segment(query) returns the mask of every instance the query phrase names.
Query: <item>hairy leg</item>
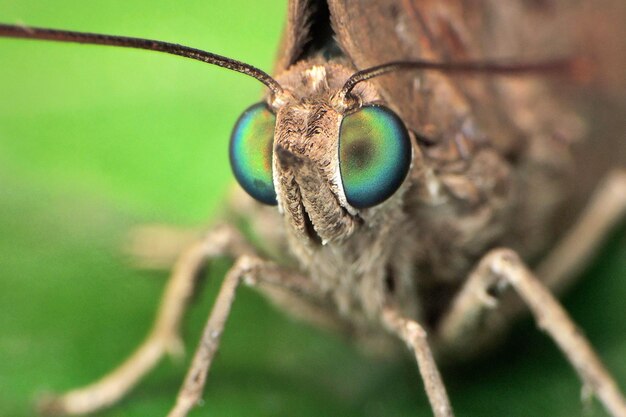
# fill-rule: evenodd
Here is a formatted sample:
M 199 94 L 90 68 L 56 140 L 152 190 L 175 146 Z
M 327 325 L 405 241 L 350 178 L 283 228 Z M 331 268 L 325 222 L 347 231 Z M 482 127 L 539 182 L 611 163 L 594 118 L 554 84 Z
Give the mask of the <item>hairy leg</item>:
M 490 318 L 498 319 L 498 300 L 496 296 L 508 287 L 512 288 L 530 310 L 540 328 L 552 338 L 575 369 L 588 392 L 594 394 L 613 417 L 626 417 L 626 403 L 617 385 L 598 357 L 589 343 L 548 288 L 527 268 L 515 252 L 507 249 L 497 249 L 488 253 L 480 262 L 469 278 L 459 297 L 455 301 L 448 316 L 443 320 L 437 336 L 444 349 L 446 344 L 456 348 L 467 343 L 466 337 L 472 337 L 472 331 L 478 330 L 475 326 L 482 323 L 481 330 L 487 328 L 497 328 L 500 322 L 489 321 Z
M 133 266 L 144 269 L 169 270 L 174 264 L 183 250 L 201 238 L 205 233 L 207 227 L 199 227 L 185 228 L 163 224 L 147 224 L 135 228 L 131 231 L 124 245 L 124 250 Z M 277 256 L 284 253 L 284 237 L 282 233 L 282 220 L 273 207 L 265 206 L 256 202 L 238 186 L 232 189 L 224 212 L 217 216 L 225 223 L 237 225 L 245 224 L 262 240 L 264 253 Z
M 426 332 L 416 321 L 405 318 L 396 310 L 392 308 L 386 308 L 383 312 L 382 320 L 385 326 L 393 333 L 403 340 L 414 353 L 429 401 L 435 417 L 453 417 L 453 411 L 442 379 L 428 343 Z
M 626 169 L 611 171 L 600 185 L 576 223 L 563 239 L 558 243 L 548 256 L 536 269 L 537 275 L 554 291 L 558 291 L 568 286 L 571 282 L 593 258 L 606 237 L 626 216 Z
M 612 171 L 604 181 L 600 183 L 598 189 L 574 226 L 560 241 L 537 269 L 537 275 L 548 288 L 557 292 L 567 286 L 590 259 L 612 228 L 626 216 L 626 169 Z M 523 302 L 509 293 L 505 294 L 497 287 L 485 288 L 480 281 L 472 283 L 468 281 L 456 297 L 447 313 L 441 321 L 438 330 L 439 341 L 449 350 L 453 351 L 457 350 L 468 355 L 473 353 L 466 347 L 475 346 L 477 350 L 499 336 L 513 317 L 527 310 Z M 498 306 L 497 312 L 492 311 Z
M 130 259 L 131 266 L 141 269 L 156 270 L 168 270 L 173 267 L 181 254 L 189 247 L 199 240 L 206 234 L 206 229 L 196 228 L 182 228 L 160 224 L 147 224 L 132 228 L 124 244 L 123 251 Z
M 241 256 L 226 275 L 204 330 L 198 347 L 177 398 L 175 405 L 167 416 L 172 417 L 184 417 L 200 401 L 205 383 L 210 367 L 218 348 L 222 334 L 239 286 L 243 282 L 249 285 L 255 285 L 285 289 L 289 292 L 307 297 L 316 292 L 315 288 L 311 286 L 310 280 L 303 276 L 266 261 L 254 256 Z
M 183 348 L 179 334 L 179 326 L 194 288 L 198 274 L 207 261 L 220 256 L 239 256 L 253 253 L 253 249 L 248 245 L 238 231 L 229 226 L 220 226 L 208 233 L 201 239 L 183 251 L 175 265 L 163 295 L 153 327 L 146 338 L 130 357 L 117 368 L 97 381 L 87 386 L 70 391 L 62 395 L 45 399 L 40 403 L 40 410 L 46 414 L 86 414 L 110 406 L 119 400 L 134 387 L 142 377 L 154 367 L 165 354 L 182 354 Z

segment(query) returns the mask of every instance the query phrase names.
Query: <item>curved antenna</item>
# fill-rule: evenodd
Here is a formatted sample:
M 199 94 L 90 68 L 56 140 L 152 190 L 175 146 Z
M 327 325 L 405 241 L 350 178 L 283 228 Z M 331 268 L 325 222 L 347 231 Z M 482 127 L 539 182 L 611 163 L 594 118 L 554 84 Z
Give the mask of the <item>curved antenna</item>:
M 345 101 L 347 97 L 355 86 L 359 83 L 391 72 L 403 70 L 431 70 L 449 73 L 474 73 L 504 75 L 519 75 L 533 73 L 539 73 L 573 71 L 576 63 L 574 59 L 556 59 L 548 61 L 525 63 L 518 63 L 490 61 L 444 62 L 437 62 L 424 60 L 408 61 L 395 61 L 357 71 L 347 80 L 342 88 L 337 94 L 337 98 L 342 101 Z
M 92 44 L 133 48 L 157 51 L 197 60 L 245 74 L 254 78 L 266 85 L 275 95 L 281 94 L 283 90 L 278 82 L 265 72 L 251 65 L 229 58 L 201 50 L 177 44 L 166 42 L 140 38 L 118 36 L 51 29 L 14 25 L 0 24 L 0 37 L 8 37 Z

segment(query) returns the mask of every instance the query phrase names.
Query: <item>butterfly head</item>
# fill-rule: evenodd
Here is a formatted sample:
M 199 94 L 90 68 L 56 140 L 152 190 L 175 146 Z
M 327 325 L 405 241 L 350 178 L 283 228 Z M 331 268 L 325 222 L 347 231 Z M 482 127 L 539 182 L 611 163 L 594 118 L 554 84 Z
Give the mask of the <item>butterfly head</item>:
M 411 164 L 412 148 L 408 132 L 400 118 L 386 106 L 372 85 L 363 82 L 350 95 L 350 107 L 345 100 L 338 98 L 338 93 L 352 73 L 347 67 L 338 64 L 304 62 L 293 67 L 276 79 L 284 89 L 279 96 L 272 95 L 269 103 L 264 102 L 253 105 L 244 112 L 236 124 L 231 137 L 230 158 L 232 169 L 239 183 L 250 195 L 265 204 L 277 204 L 289 224 L 305 238 L 321 243 L 346 239 L 358 227 L 376 212 L 376 208 L 392 197 L 404 182 Z

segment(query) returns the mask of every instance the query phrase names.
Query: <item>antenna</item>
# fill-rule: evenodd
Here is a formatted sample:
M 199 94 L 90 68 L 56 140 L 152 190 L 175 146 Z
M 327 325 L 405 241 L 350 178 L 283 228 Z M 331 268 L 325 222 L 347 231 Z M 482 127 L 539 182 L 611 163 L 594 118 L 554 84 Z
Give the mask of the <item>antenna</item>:
M 500 61 L 477 61 L 455 62 L 438 62 L 422 60 L 410 61 L 395 61 L 357 71 L 347 80 L 336 97 L 343 102 L 358 83 L 395 71 L 418 70 L 438 71 L 448 73 L 490 74 L 507 76 L 554 72 L 571 72 L 576 70 L 577 60 L 564 58 L 552 60 L 526 63 L 520 63 Z
M 265 72 L 251 65 L 232 59 L 205 51 L 177 44 L 166 42 L 140 38 L 109 35 L 31 27 L 20 25 L 14 25 L 0 24 L 0 37 L 7 37 L 44 40 L 113 46 L 151 50 L 180 56 L 197 60 L 245 74 L 254 78 L 266 85 L 275 95 L 281 94 L 283 90 L 278 82 Z

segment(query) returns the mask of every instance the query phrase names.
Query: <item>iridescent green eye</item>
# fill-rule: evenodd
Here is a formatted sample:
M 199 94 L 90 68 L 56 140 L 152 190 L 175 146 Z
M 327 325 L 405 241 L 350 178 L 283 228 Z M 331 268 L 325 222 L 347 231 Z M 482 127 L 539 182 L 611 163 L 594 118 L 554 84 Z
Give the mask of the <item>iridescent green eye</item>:
M 273 182 L 272 167 L 273 142 L 276 117 L 269 109 L 265 103 L 257 103 L 246 110 L 239 118 L 232 133 L 230 142 L 229 153 L 231 167 L 237 180 L 244 190 L 254 198 L 263 203 L 271 205 L 277 205 L 276 195 Z
M 344 190 L 348 203 L 355 208 L 367 208 L 380 203 L 390 197 L 399 187 L 406 176 L 410 166 L 411 156 L 411 145 L 408 133 L 401 119 L 389 109 L 376 105 L 370 105 L 344 117 L 341 124 L 339 138 L 339 165 Z

